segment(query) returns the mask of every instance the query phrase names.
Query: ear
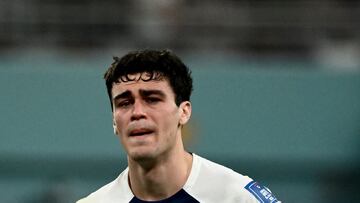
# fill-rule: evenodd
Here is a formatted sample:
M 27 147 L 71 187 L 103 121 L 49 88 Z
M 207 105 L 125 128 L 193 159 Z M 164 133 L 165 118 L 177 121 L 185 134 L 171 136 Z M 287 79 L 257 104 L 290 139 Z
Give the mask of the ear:
M 117 125 L 116 124 L 114 118 L 113 120 L 113 126 L 114 134 L 117 135 L 118 135 Z
M 181 103 L 179 107 L 180 111 L 180 117 L 179 124 L 184 125 L 188 122 L 191 116 L 192 108 L 191 103 L 189 101 L 185 101 Z

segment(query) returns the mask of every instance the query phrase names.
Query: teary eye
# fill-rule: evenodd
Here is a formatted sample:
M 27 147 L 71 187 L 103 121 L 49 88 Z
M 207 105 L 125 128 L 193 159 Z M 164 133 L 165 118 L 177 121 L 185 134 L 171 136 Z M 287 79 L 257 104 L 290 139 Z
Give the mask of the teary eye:
M 149 97 L 145 99 L 146 102 L 152 104 L 154 104 L 160 101 L 161 101 L 161 99 L 157 97 Z
M 116 106 L 120 108 L 124 108 L 129 106 L 129 104 L 130 106 L 132 102 L 130 100 L 126 99 L 127 100 L 122 100 L 118 102 L 117 102 Z

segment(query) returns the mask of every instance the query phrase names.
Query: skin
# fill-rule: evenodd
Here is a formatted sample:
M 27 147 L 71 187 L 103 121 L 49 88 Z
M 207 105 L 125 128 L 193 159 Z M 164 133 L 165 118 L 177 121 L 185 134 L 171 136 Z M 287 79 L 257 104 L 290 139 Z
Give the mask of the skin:
M 170 197 L 181 189 L 185 183 L 189 175 L 192 163 L 192 155 L 184 150 L 181 134 L 182 126 L 187 123 L 191 115 L 191 103 L 187 101 L 182 102 L 178 107 L 175 102 L 175 95 L 167 80 L 152 80 L 148 81 L 138 80 L 118 83 L 114 83 L 112 90 L 114 111 L 113 109 L 113 123 L 114 131 L 118 136 L 127 153 L 129 172 L 129 178 L 130 186 L 135 196 L 143 200 L 150 201 L 160 200 Z M 141 74 L 135 74 L 131 77 L 141 77 Z

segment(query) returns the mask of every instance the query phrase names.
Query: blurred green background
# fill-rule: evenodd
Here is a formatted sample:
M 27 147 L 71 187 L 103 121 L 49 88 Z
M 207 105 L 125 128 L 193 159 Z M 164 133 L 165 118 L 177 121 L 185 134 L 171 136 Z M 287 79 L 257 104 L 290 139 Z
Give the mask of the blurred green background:
M 188 150 L 229 167 L 242 174 L 247 175 L 270 188 L 277 197 L 284 202 L 360 202 L 360 194 L 357 190 L 360 177 L 360 40 L 359 13 L 360 3 L 356 1 L 335 0 L 309 1 L 237 1 L 233 0 L 197 2 L 189 1 L 136 0 L 132 1 L 54 0 L 4 0 L 0 4 L 0 203 L 61 203 L 74 202 L 115 178 L 126 166 L 126 156 L 112 129 L 111 111 L 102 75 L 112 61 L 112 56 L 120 56 L 131 50 L 142 48 L 169 48 L 179 55 L 193 72 L 194 90 L 192 98 L 193 114 L 184 136 Z
M 339 73 L 310 69 L 303 70 L 300 64 L 286 64 L 290 69 L 274 69 L 270 71 L 260 68 L 269 64 L 235 63 L 231 64 L 219 61 L 207 62 L 192 61 L 188 64 L 193 70 L 194 83 L 193 104 L 193 116 L 186 135 L 188 150 L 223 164 L 268 186 L 281 199 L 286 202 L 297 202 L 301 199 L 311 202 L 334 202 L 340 198 L 352 201 L 358 200 L 359 196 L 356 192 L 359 179 L 360 111 L 360 73 Z M 102 76 L 107 66 L 101 62 L 93 61 L 51 62 L 38 63 L 31 60 L 2 64 L 0 78 L 1 103 L 0 108 L 1 115 L 0 170 L 1 202 L 72 202 L 115 178 L 126 165 L 126 157 L 116 136 L 112 134 L 111 112 Z M 309 67 L 310 63 L 301 65 Z M 250 67 L 257 66 L 255 70 Z

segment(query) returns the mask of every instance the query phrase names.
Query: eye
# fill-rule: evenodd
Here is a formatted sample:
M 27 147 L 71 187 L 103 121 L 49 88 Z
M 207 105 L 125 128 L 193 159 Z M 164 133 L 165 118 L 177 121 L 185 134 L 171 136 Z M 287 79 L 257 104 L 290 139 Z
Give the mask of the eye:
M 146 102 L 150 104 L 155 104 L 161 101 L 161 99 L 156 97 L 149 97 L 145 99 Z
M 122 100 L 118 102 L 117 102 L 116 106 L 120 108 L 125 108 L 131 105 L 132 102 L 129 100 Z

